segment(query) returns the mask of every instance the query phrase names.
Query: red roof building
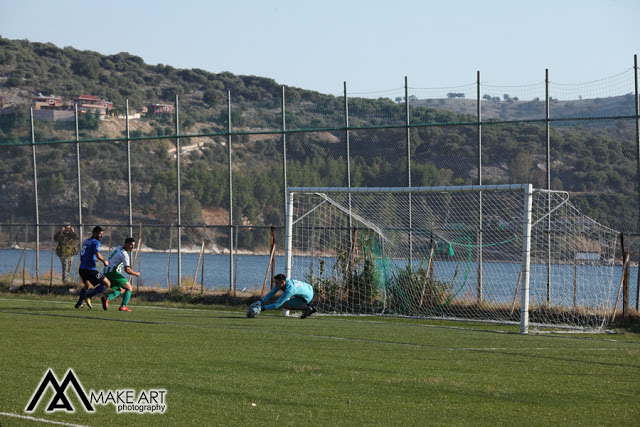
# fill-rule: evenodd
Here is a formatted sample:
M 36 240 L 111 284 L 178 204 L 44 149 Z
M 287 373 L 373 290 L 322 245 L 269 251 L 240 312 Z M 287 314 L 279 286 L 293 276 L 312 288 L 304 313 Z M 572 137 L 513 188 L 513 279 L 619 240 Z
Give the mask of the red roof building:
M 31 104 L 30 106 L 35 110 L 58 109 L 63 109 L 63 103 L 61 99 L 53 95 L 49 96 L 44 96 L 40 94 L 37 96 L 32 97 Z
M 175 112 L 175 108 L 171 105 L 165 104 L 152 104 L 147 106 L 147 108 L 148 114 L 152 114 L 155 118 L 163 114 L 170 114 Z
M 74 103 L 77 107 L 78 113 L 85 113 L 89 112 L 94 113 L 98 112 L 101 115 L 106 115 L 107 111 L 113 108 L 113 103 L 93 96 L 87 95 L 82 95 L 74 99 Z

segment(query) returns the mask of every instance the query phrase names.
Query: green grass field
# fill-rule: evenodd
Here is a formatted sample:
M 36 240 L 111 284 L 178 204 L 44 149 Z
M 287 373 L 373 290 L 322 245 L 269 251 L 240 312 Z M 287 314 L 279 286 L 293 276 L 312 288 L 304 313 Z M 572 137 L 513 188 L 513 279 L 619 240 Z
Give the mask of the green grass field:
M 483 325 L 396 318 L 316 316 L 303 320 L 270 312 L 248 320 L 240 308 L 201 306 L 139 305 L 133 299 L 130 313 L 116 311 L 117 303 L 105 313 L 96 301 L 93 309 L 74 309 L 72 297 L 35 297 L 0 295 L 0 386 L 0 426 L 47 425 L 21 416 L 80 425 L 169 425 L 469 425 L 640 425 L 640 336 L 636 334 L 577 335 L 520 335 L 516 326 Z M 55 393 L 50 386 L 34 413 L 26 414 L 25 409 L 47 369 L 52 368 L 60 380 L 71 367 L 86 390 L 167 390 L 165 414 L 117 413 L 114 405 L 96 406 L 95 413 L 86 413 L 71 386 L 66 394 L 77 412 L 44 412 Z

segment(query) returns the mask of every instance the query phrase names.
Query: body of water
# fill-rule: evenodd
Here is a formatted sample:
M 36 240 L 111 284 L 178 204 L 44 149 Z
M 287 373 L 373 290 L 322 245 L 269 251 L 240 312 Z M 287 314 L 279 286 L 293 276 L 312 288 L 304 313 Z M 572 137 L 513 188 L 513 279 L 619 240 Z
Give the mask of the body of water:
M 587 265 L 580 265 L 574 270 L 574 265 L 553 265 L 550 272 L 552 285 L 549 291 L 553 305 L 573 306 L 574 297 L 578 306 L 609 307 L 615 303 L 622 275 L 621 265 L 611 268 Z M 513 301 L 521 265 L 513 263 L 485 262 L 483 272 L 483 299 L 489 302 L 502 303 Z M 169 253 L 142 252 L 139 256 L 135 270 L 143 273 L 139 286 L 167 287 L 169 280 L 173 286 L 178 282 L 178 256 L 174 252 L 169 260 Z M 452 261 L 438 260 L 434 265 L 436 279 L 449 283 L 453 282 L 452 290 L 461 297 L 475 298 L 478 294 L 476 263 L 460 264 Z M 239 255 L 234 263 L 236 289 L 249 291 L 262 289 L 269 263 L 269 255 Z M 206 289 L 219 290 L 230 290 L 230 255 L 206 254 L 204 258 L 204 285 Z M 15 284 L 22 284 L 22 263 L 31 276 L 36 268 L 35 250 L 3 249 L 0 253 L 0 273 L 15 275 Z M 546 282 L 547 270 L 545 265 L 533 264 L 531 268 L 530 299 L 532 303 L 545 301 L 547 292 Z M 54 278 L 60 278 L 61 268 L 59 258 L 50 251 L 40 251 L 40 278 L 49 277 L 53 263 Z M 182 253 L 182 275 L 194 278 L 199 257 L 198 253 Z M 294 258 L 294 278 L 304 280 L 308 278 L 310 259 Z M 630 305 L 635 307 L 637 288 L 638 267 L 632 267 L 630 281 Z M 275 273 L 284 273 L 284 256 L 275 256 Z M 79 283 L 77 272 L 79 258 L 73 256 L 72 278 Z M 325 274 L 330 274 L 333 260 L 325 258 Z M 396 268 L 405 268 L 406 262 L 395 260 Z M 319 260 L 314 258 L 314 275 L 318 272 Z M 202 266 L 198 270 L 197 284 L 201 282 Z M 270 289 L 270 276 L 267 280 L 266 288 Z M 133 277 L 134 286 L 139 283 Z
M 167 287 L 170 279 L 172 286 L 178 282 L 178 255 L 174 252 L 170 259 L 168 253 L 143 252 L 138 255 L 138 260 L 134 269 L 142 273 L 140 286 L 148 286 Z M 257 289 L 261 289 L 265 280 L 269 263 L 269 255 L 239 255 L 234 263 L 236 274 L 235 280 L 239 291 Z M 226 290 L 230 288 L 230 255 L 206 254 L 204 258 L 204 284 L 206 289 L 216 289 Z M 16 284 L 22 284 L 22 264 L 25 260 L 19 261 L 23 255 L 23 250 L 13 249 L 2 249 L 0 253 L 0 273 L 12 275 L 18 267 L 15 279 Z M 195 277 L 197 264 L 200 257 L 198 253 L 183 253 L 181 260 L 182 276 Z M 39 271 L 41 277 L 49 277 L 52 265 L 51 251 L 40 251 Z M 34 250 L 24 251 L 26 257 L 25 267 L 29 274 L 34 275 L 36 268 L 36 256 Z M 53 270 L 54 278 L 61 278 L 61 266 L 59 258 L 53 253 Z M 79 278 L 77 273 L 79 262 L 79 256 L 73 256 L 72 277 L 79 284 Z M 284 271 L 284 257 L 277 256 L 275 260 L 276 274 Z M 197 284 L 201 283 L 202 263 L 198 271 Z M 133 285 L 137 285 L 137 278 L 133 277 Z M 102 269 L 102 264 L 98 262 L 98 268 Z M 266 286 L 270 289 L 270 279 Z

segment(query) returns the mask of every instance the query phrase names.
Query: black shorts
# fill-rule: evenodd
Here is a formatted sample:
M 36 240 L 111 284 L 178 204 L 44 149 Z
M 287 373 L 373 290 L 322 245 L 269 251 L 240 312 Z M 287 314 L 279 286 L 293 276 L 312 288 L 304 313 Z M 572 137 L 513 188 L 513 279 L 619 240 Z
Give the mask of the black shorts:
M 79 274 L 83 282 L 89 281 L 92 285 L 97 285 L 103 282 L 105 278 L 103 274 L 96 270 L 83 269 L 79 269 Z

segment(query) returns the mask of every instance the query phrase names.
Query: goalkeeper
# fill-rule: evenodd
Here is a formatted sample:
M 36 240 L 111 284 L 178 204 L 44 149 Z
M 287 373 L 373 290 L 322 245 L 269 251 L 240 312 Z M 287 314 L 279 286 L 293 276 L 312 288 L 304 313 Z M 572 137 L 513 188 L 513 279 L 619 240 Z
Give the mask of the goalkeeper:
M 274 275 L 275 286 L 270 292 L 254 304 L 260 306 L 262 310 L 275 310 L 281 307 L 290 310 L 303 310 L 301 318 L 303 319 L 308 317 L 317 311 L 312 302 L 314 294 L 312 286 L 307 283 L 298 280 L 288 279 L 282 274 Z M 269 304 L 264 303 L 269 301 L 279 290 L 283 292 L 276 302 Z

